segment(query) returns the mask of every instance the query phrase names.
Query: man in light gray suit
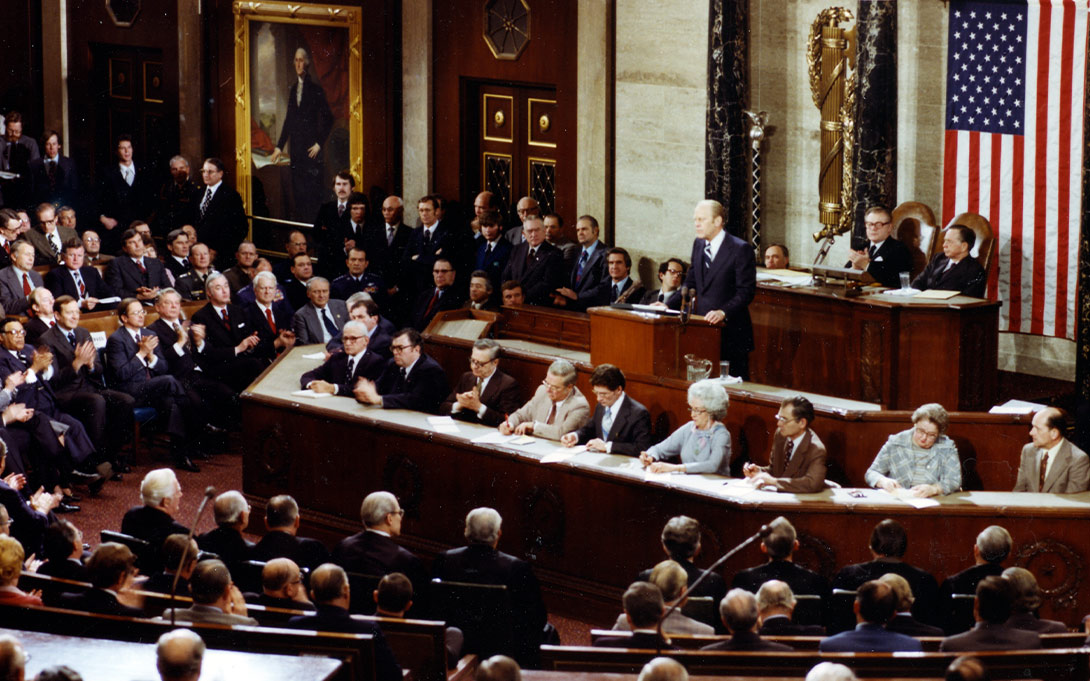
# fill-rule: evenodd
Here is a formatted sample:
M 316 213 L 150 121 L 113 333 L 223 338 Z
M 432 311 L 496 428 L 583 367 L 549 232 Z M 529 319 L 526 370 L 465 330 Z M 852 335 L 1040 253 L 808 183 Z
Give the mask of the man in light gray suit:
M 340 334 L 342 328 L 349 318 L 345 301 L 330 299 L 330 285 L 327 279 L 320 277 L 313 277 L 307 283 L 307 297 L 309 302 L 295 313 L 292 322 L 292 329 L 295 334 L 297 345 L 320 343 L 325 344 Z
M 1069 494 L 1086 491 L 1090 486 L 1090 459 L 1086 453 L 1067 440 L 1063 435 L 1068 421 L 1066 413 L 1060 408 L 1048 407 L 1037 412 L 1032 419 L 1030 432 L 1031 442 L 1022 448 L 1018 478 L 1013 492 L 1036 492 Z
M 238 624 L 256 626 L 258 621 L 247 615 L 246 604 L 240 591 L 234 584 L 227 568 L 223 562 L 217 559 L 199 561 L 190 578 L 190 588 L 194 604 L 189 608 L 174 610 L 175 621 L 182 621 L 234 625 Z M 169 621 L 171 613 L 168 609 L 160 619 Z
M 7 314 L 24 315 L 29 306 L 28 297 L 32 290 L 45 285 L 41 275 L 34 271 L 34 246 L 25 240 L 19 240 L 12 245 L 11 259 L 13 264 L 0 270 L 0 303 Z

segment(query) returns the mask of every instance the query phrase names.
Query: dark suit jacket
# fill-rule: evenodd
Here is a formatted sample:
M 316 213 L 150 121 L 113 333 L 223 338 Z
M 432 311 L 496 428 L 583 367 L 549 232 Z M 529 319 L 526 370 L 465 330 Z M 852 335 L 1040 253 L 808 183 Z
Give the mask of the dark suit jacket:
M 385 369 L 377 384 L 378 392 L 383 398 L 383 409 L 407 409 L 437 414 L 438 408 L 449 389 L 445 373 L 440 365 L 433 359 L 425 354 L 421 354 L 419 359 L 409 373 L 406 379 L 402 379 L 400 369 L 392 359 L 388 361 Z
M 513 621 L 526 626 L 527 631 L 541 632 L 547 620 L 547 612 L 541 596 L 539 583 L 529 563 L 486 545 L 471 545 L 446 551 L 437 556 L 433 564 L 433 576 L 442 580 L 484 584 L 506 585 L 515 616 Z
M 291 610 L 313 611 L 317 608 L 311 603 L 306 603 L 294 600 L 294 599 L 271 596 L 263 593 L 244 593 L 244 598 L 248 604 L 260 605 L 266 608 L 277 608 Z
M 177 522 L 168 514 L 161 510 L 147 506 L 137 506 L 130 509 L 124 514 L 121 527 L 121 532 L 149 542 L 152 546 L 152 551 L 161 552 L 163 540 L 171 534 L 188 534 L 189 530 Z
M 631 636 L 610 636 L 599 638 L 592 643 L 596 647 L 606 647 L 651 650 L 675 650 L 676 646 L 666 642 L 654 632 L 648 631 L 634 631 Z
M 35 316 L 30 316 L 24 324 L 24 329 L 26 333 L 26 344 L 30 346 L 37 346 L 42 335 L 52 327 L 41 319 Z
M 138 348 L 128 329 L 122 327 L 109 336 L 106 347 L 106 362 L 108 383 L 110 387 L 135 396 L 140 393 L 148 379 L 147 372 L 153 377 L 168 374 L 170 369 L 161 344 L 155 348 L 154 355 L 158 358 L 153 367 L 148 368 L 144 361 L 136 357 Z M 154 335 L 151 331 L 142 328 L 141 336 Z
M 146 166 L 133 162 L 136 169 L 133 184 L 129 186 L 123 178 L 118 161 L 114 159 L 103 169 L 99 169 L 97 193 L 98 202 L 96 215 L 104 215 L 117 220 L 118 224 L 111 230 L 106 230 L 96 223 L 95 229 L 104 240 L 104 252 L 113 254 L 108 248 L 115 246 L 120 247 L 120 237 L 132 221 L 149 217 L 153 207 L 157 184 Z
M 192 343 L 185 346 L 184 352 L 180 355 L 173 348 L 177 339 L 177 335 L 168 323 L 161 318 L 144 328 L 159 337 L 160 341 L 159 347 L 163 349 L 163 354 L 167 362 L 170 374 L 180 379 L 187 377 L 197 366 L 197 359 L 194 353 Z
M 196 539 L 201 550 L 217 554 L 229 566 L 234 563 L 249 560 L 254 543 L 245 539 L 236 529 L 221 526 L 200 535 Z
M 69 295 L 78 300 L 80 298 L 78 288 L 74 279 L 67 267 L 61 266 L 50 270 L 44 277 L 44 285 L 57 297 L 64 295 Z M 84 283 L 86 291 L 86 296 L 101 299 L 112 297 L 118 295 L 105 282 L 95 267 L 85 265 L 79 269 L 80 276 Z M 117 304 L 97 304 L 93 311 L 115 308 Z
M 115 596 L 103 589 L 96 588 L 77 594 L 63 594 L 61 600 L 61 607 L 93 613 L 131 617 L 144 617 L 142 610 L 121 604 Z
M 762 584 L 770 580 L 778 580 L 783 581 L 789 585 L 794 594 L 820 595 L 825 603 L 830 591 L 828 581 L 820 575 L 790 561 L 782 560 L 771 560 L 763 564 L 737 572 L 732 581 L 731 587 L 744 589 L 752 593 L 756 593 Z
M 980 298 L 984 298 L 987 282 L 987 273 L 977 260 L 971 255 L 967 256 L 946 271 L 949 260 L 943 253 L 938 253 L 928 264 L 925 268 L 912 282 L 912 287 L 922 290 L 932 289 L 960 291 L 963 295 Z
M 347 610 L 336 606 L 316 604 L 317 614 L 296 616 L 290 619 L 286 626 L 290 628 L 345 633 L 372 634 L 375 654 L 374 667 L 374 677 L 376 681 L 402 681 L 402 671 L 395 659 L 379 627 L 373 622 L 353 619 Z
M 349 357 L 343 352 L 333 354 L 320 366 L 303 374 L 300 379 L 300 388 L 305 388 L 311 381 L 322 380 L 335 385 L 337 395 L 352 397 L 356 381 L 361 377 L 374 381 L 378 380 L 385 368 L 385 361 L 375 353 L 365 350 L 362 354 L 354 367 L 352 380 L 346 379 Z
M 577 431 L 578 444 L 582 445 L 592 439 L 599 438 L 612 442 L 611 453 L 637 456 L 653 444 L 651 422 L 649 411 L 626 392 L 619 412 L 613 416 L 613 421 L 608 438 L 603 437 L 602 424 L 605 408 L 600 404 L 596 406 L 592 419 Z
M 756 264 L 752 248 L 744 241 L 727 233 L 710 267 L 706 272 L 703 263 L 703 254 L 706 243 L 704 239 L 695 239 L 691 256 L 692 265 L 688 271 L 682 288 L 695 288 L 697 296 L 694 314 L 704 315 L 713 310 L 721 310 L 726 314 L 721 343 L 724 360 L 739 354 L 748 353 L 754 349 L 752 324 L 747 305 L 754 299 L 756 283 Z M 679 310 L 681 302 L 680 290 L 671 297 L 668 306 Z
M 876 652 L 921 651 L 922 647 L 919 641 L 909 636 L 889 631 L 879 625 L 867 623 L 861 623 L 853 630 L 846 631 L 824 639 L 818 647 L 821 652 Z
M 900 288 L 900 272 L 911 272 L 911 253 L 905 244 L 891 236 L 884 241 L 873 257 L 866 271 L 880 284 L 888 288 Z M 850 260 L 844 267 L 852 267 Z M 867 242 L 868 250 L 871 244 Z
M 900 575 L 908 581 L 915 599 L 912 609 L 913 616 L 927 624 L 938 623 L 937 606 L 938 587 L 935 579 L 928 572 L 898 560 L 877 559 L 869 562 L 845 566 L 834 578 L 832 588 L 836 589 L 855 590 L 866 581 L 871 581 L 891 572 Z
M 276 354 L 274 343 L 280 331 L 292 329 L 293 313 L 289 303 L 285 300 L 273 301 L 272 308 L 273 322 L 276 327 L 276 331 L 269 327 L 268 321 L 264 313 L 256 302 L 249 302 L 242 306 L 248 318 L 248 328 L 252 331 L 257 331 L 260 341 L 255 350 L 255 356 L 270 360 L 276 358 Z
M 434 281 L 431 270 L 437 257 L 444 257 L 450 259 L 455 263 L 455 268 L 459 269 L 462 244 L 454 226 L 441 220 L 433 229 L 431 241 L 426 246 L 423 242 L 424 227 L 413 228 L 402 253 L 401 264 L 401 286 L 408 289 L 414 296 L 423 290 L 433 287 Z
M 589 296 L 594 294 L 603 278 L 607 277 L 605 265 L 605 254 L 608 249 L 602 242 L 598 241 L 593 252 L 585 263 L 582 276 L 578 275 L 578 263 L 583 251 L 581 245 L 576 251 L 575 260 L 569 274 L 567 286 L 581 296 L 585 294 Z
M 452 284 L 444 290 L 428 314 L 428 306 L 436 290 L 435 286 L 421 291 L 417 296 L 412 311 L 412 326 L 421 331 L 425 329 L 438 312 L 443 311 L 459 309 L 462 305 L 465 299 Z
M 210 302 L 195 313 L 191 321 L 195 324 L 205 324 L 206 330 L 205 349 L 200 354 L 203 359 L 202 366 L 205 370 L 220 371 L 231 366 L 236 358 L 234 348 L 255 330 L 247 323 L 247 316 L 243 307 L 232 304 L 226 306 L 230 322 L 227 326 Z M 253 349 L 237 357 L 242 357 L 253 354 Z
M 522 404 L 521 392 L 518 382 L 512 377 L 497 368 L 490 378 L 481 397 L 481 401 L 486 407 L 484 417 L 479 419 L 477 413 L 462 409 L 452 415 L 456 418 L 471 422 L 476 422 L 489 426 L 497 426 L 511 413 L 517 410 Z M 438 409 L 440 414 L 452 414 L 453 406 L 457 403 L 456 394 L 470 391 L 476 385 L 476 377 L 470 372 L 464 372 L 454 389 Z
M 67 156 L 59 155 L 53 183 L 50 182 L 45 159 L 41 158 L 30 161 L 28 165 L 28 205 L 35 206 L 41 203 L 53 203 L 57 205 L 69 205 L 75 207 L 80 197 L 79 192 L 79 180 L 77 168 L 73 160 Z
M 248 229 L 248 223 L 240 194 L 222 182 L 215 192 L 203 216 L 199 218 L 196 227 L 199 241 L 208 245 L 210 249 L 216 251 L 215 264 L 217 269 L 223 270 L 229 268 L 239 245 L 246 236 Z M 199 206 L 208 187 L 201 191 L 201 198 L 198 204 L 198 216 L 200 213 Z
M 476 249 L 474 257 L 474 270 L 481 270 L 487 272 L 495 293 L 499 291 L 503 283 L 502 274 L 513 249 L 512 244 L 501 236 L 496 242 L 491 254 L 487 254 L 488 242 L 482 238 Z
M 75 581 L 86 582 L 90 582 L 90 575 L 86 567 L 83 563 L 69 559 L 55 561 L 50 559 L 44 562 L 37 570 L 38 574 Z
M 7 509 L 9 517 L 12 523 L 9 529 L 11 536 L 18 540 L 23 545 L 26 556 L 34 552 L 41 556 L 41 548 L 45 532 L 51 521 L 51 514 L 42 513 L 32 508 L 21 494 L 2 480 L 0 480 L 0 503 Z M 11 458 L 9 453 L 9 463 Z
M 818 435 L 808 428 L 798 446 L 793 452 L 789 462 L 785 462 L 784 456 L 787 439 L 776 431 L 770 457 L 770 465 L 763 469 L 777 479 L 781 491 L 792 493 L 813 493 L 824 489 L 827 469 L 826 464 L 826 450 Z
M 136 289 L 142 286 L 152 288 L 158 287 L 162 289 L 170 286 L 164 265 L 159 260 L 146 257 L 142 259 L 146 271 L 142 273 L 136 263 L 128 256 L 122 256 L 112 259 L 106 268 L 105 282 L 110 288 L 123 298 L 136 296 Z
M 392 242 L 387 242 L 386 235 L 386 224 L 382 223 L 368 227 L 365 233 L 365 242 L 368 249 L 367 254 L 371 269 L 376 268 L 387 286 L 403 285 L 402 262 L 404 251 L 410 241 L 413 229 L 403 224 L 397 225 Z
M 773 616 L 763 620 L 759 633 L 763 636 L 825 636 L 825 628 L 819 625 L 810 625 L 796 624 L 789 618 L 785 616 Z
M 1032 613 L 1023 612 L 1012 614 L 1005 624 L 1019 629 L 1036 632 L 1040 634 L 1068 633 L 1068 627 L 1063 623 L 1058 621 L 1039 618 Z
M 975 624 L 974 628 L 964 633 L 948 637 L 941 643 L 940 650 L 944 652 L 952 652 L 994 650 L 1019 650 L 1040 649 L 1042 645 L 1038 633 L 1016 628 L 1006 623 L 1000 624 L 992 624 L 980 621 Z
M 24 292 L 22 276 L 17 274 L 13 266 L 8 266 L 0 270 L 0 303 L 7 314 L 12 315 L 18 315 L 25 314 L 29 306 L 26 296 Z M 45 285 L 42 276 L 32 269 L 27 273 L 33 289 Z
M 338 201 L 335 199 L 321 204 L 315 219 L 313 237 L 317 244 L 317 253 L 323 276 L 331 279 L 345 270 L 345 259 L 346 255 L 343 248 L 343 234 L 350 218 L 350 209 L 346 204 L 343 216 L 338 216 L 337 211 Z
M 330 553 L 323 544 L 317 540 L 310 538 L 294 536 L 286 532 L 278 531 L 269 531 L 254 547 L 251 553 L 251 560 L 266 561 L 280 557 L 288 558 L 294 561 L 298 566 L 313 569 L 330 560 Z
M 365 530 L 342 540 L 333 550 L 331 560 L 348 571 L 367 575 L 378 576 L 398 572 L 405 574 L 411 581 L 416 592 L 424 592 L 427 581 L 422 562 L 412 553 L 398 544 L 393 538 L 374 532 Z
M 82 366 L 77 372 L 71 367 L 75 358 L 75 352 L 64 331 L 57 325 L 41 335 L 40 342 L 48 346 L 54 355 L 53 365 L 54 373 L 50 382 L 59 397 L 82 391 L 97 391 L 105 389 L 104 378 L 104 366 L 97 350 L 93 367 Z M 90 333 L 82 327 L 77 327 L 73 330 L 77 345 L 91 341 Z
M 55 266 L 61 261 L 59 257 L 63 250 L 63 245 L 70 239 L 79 237 L 73 228 L 57 226 L 56 231 L 61 244 L 56 255 L 53 251 L 49 239 L 36 228 L 32 228 L 22 236 L 35 247 L 35 264 Z
M 545 241 L 538 246 L 534 259 L 528 264 L 527 259 L 530 248 L 529 243 L 524 241 L 514 248 L 503 271 L 502 277 L 503 281 L 516 280 L 521 282 L 526 303 L 533 305 L 548 305 L 552 300 L 551 295 L 564 283 L 563 257 L 558 249 Z
M 175 575 L 161 570 L 160 572 L 153 574 L 146 580 L 140 588 L 144 591 L 166 594 L 170 594 L 174 584 Z M 183 577 L 178 577 L 175 593 L 180 596 L 190 596 L 190 589 L 188 580 Z
M 749 631 L 743 631 L 732 634 L 734 635 L 729 639 L 704 646 L 700 650 L 715 651 L 795 651 L 788 645 L 762 639 L 759 634 Z
M 312 164 L 316 162 L 308 158 L 307 149 L 316 143 L 322 146 L 323 150 L 333 125 L 333 115 L 323 89 L 320 84 L 306 76 L 301 104 L 297 104 L 298 79 L 294 80 L 287 97 L 287 108 L 281 132 L 276 146 L 282 150 L 290 138 L 291 144 L 290 158 L 292 166 Z
M 896 614 L 886 625 L 887 630 L 915 637 L 927 636 L 932 637 L 937 637 L 946 635 L 940 627 L 929 625 L 919 621 L 909 614 Z
M 632 304 L 641 302 L 644 294 L 642 285 L 638 285 L 631 277 L 626 278 L 619 286 L 620 290 L 618 296 L 614 296 L 614 283 L 607 273 L 595 289 L 586 291 L 574 302 L 569 302 L 568 309 L 582 310 L 597 306 L 607 306 L 617 302 Z M 636 288 L 626 297 L 622 301 L 620 297 L 636 283 Z

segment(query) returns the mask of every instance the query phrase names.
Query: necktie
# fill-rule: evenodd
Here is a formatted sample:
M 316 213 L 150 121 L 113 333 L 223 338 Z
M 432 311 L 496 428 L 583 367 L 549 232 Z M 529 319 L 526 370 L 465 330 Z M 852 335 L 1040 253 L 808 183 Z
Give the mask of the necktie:
M 528 268 L 534 263 L 536 254 L 536 248 L 532 248 L 527 251 L 526 267 Z
M 54 256 L 59 256 L 60 251 L 59 238 L 55 230 L 48 241 Z
M 4 248 L 7 254 L 10 256 L 11 252 L 11 243 L 5 240 L 4 244 Z
M 24 272 L 23 277 L 23 292 L 24 296 L 29 296 L 32 290 L 32 287 L 29 280 L 28 274 Z
M 49 323 L 50 328 L 52 328 L 56 326 L 56 319 L 52 320 Z
M 554 423 L 556 414 L 556 403 L 551 401 L 550 411 L 547 417 L 546 422 L 547 425 L 551 425 Z
M 326 329 L 331 336 L 336 336 L 338 333 L 338 328 L 329 313 L 328 308 L 324 308 L 321 315 L 323 323 Z
M 126 183 L 130 186 L 132 186 L 134 179 L 134 171 L 131 165 L 124 168 L 124 179 Z
M 182 265 L 187 271 L 190 267 L 190 263 L 188 259 L 189 258 L 183 258 L 182 263 Z
M 608 441 L 609 432 L 613 422 L 611 411 L 611 407 L 607 407 L 604 412 L 601 424 L 602 430 L 602 439 Z
M 68 340 L 72 347 L 75 348 L 77 343 L 76 344 L 76 339 L 75 335 L 73 331 L 68 331 L 67 336 Z
M 338 217 L 343 217 L 345 206 L 344 204 L 339 203 L 338 206 Z
M 581 255 L 577 264 L 576 277 L 576 283 L 579 283 L 582 277 L 585 265 L 587 264 L 589 256 L 589 252 L 584 249 Z
M 355 361 L 356 361 L 354 357 L 350 357 L 348 360 L 346 375 L 346 383 L 351 384 L 354 374 Z
M 707 244 L 704 249 L 703 254 L 703 263 L 705 270 L 711 269 L 712 261 L 712 250 L 710 244 Z
M 658 301 L 661 302 L 665 302 L 665 293 L 661 292 L 661 289 L 660 292 L 658 296 Z
M 277 333 L 277 328 L 270 308 L 265 308 L 265 314 L 266 320 L 270 328 L 273 333 Z
M 425 313 L 425 318 L 429 317 L 437 304 L 439 300 L 440 296 L 440 291 L 437 287 L 426 308 Z
M 872 260 L 873 260 L 876 253 L 876 247 L 872 244 L 871 244 L 868 249 L 868 258 Z
M 221 316 L 225 326 L 230 331 L 230 322 L 229 315 L 228 311 L 226 307 L 224 307 L 221 312 Z
M 483 392 L 483 386 L 484 380 L 480 378 L 477 378 L 476 383 L 476 389 L 479 397 Z
M 1049 456 L 1047 450 L 1042 456 L 1040 463 L 1039 474 L 1039 492 L 1043 492 L 1044 488 L 1048 461 Z
M 486 258 L 490 258 L 494 249 L 494 244 L 490 243 L 489 241 L 486 251 Z
M 784 457 L 785 467 L 790 461 L 791 457 L 793 453 L 794 441 L 789 439 L 786 443 L 784 451 Z
M 392 244 L 395 232 L 395 228 L 392 226 L 387 226 L 387 240 L 388 246 Z
M 55 190 L 56 182 L 56 161 L 52 160 L 47 161 L 47 173 L 50 185 L 51 190 Z
M 407 385 L 407 369 L 403 368 L 399 368 L 400 378 L 399 392 L 405 392 Z
M 423 246 L 429 246 L 431 242 L 431 231 L 425 228 L 423 236 Z
M 134 261 L 142 274 L 146 274 L 147 270 L 141 258 Z
M 210 203 L 212 196 L 212 191 L 211 187 L 207 187 L 205 195 L 200 206 L 200 214 L 203 219 Z

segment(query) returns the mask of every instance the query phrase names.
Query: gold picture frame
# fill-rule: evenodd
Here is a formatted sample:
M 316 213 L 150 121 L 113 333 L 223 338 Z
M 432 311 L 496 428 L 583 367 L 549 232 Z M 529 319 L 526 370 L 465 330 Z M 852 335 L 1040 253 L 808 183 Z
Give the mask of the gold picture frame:
M 314 214 L 304 209 L 331 191 L 333 174 L 346 166 L 358 180 L 362 176 L 362 146 L 361 53 L 362 13 L 361 8 L 335 5 L 276 2 L 236 1 L 233 5 L 234 18 L 235 134 L 237 186 L 248 214 L 252 215 L 251 237 L 263 252 L 281 251 L 281 231 L 313 225 Z M 283 151 L 277 146 L 292 115 L 291 97 L 298 77 L 293 60 L 301 48 L 306 52 L 303 95 L 321 93 L 333 121 L 316 157 L 311 157 L 305 147 L 292 163 L 291 138 L 287 138 Z M 320 190 L 300 193 L 299 186 L 305 157 L 320 168 L 316 183 L 313 170 L 308 170 L 310 179 Z M 295 103 L 294 110 L 302 110 L 302 103 Z

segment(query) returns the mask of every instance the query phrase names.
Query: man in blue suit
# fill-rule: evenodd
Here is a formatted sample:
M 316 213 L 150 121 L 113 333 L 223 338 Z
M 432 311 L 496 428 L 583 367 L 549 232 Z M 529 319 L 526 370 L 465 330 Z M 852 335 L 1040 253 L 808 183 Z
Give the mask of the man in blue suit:
M 474 264 L 474 270 L 481 270 L 487 272 L 497 298 L 502 282 L 502 274 L 513 247 L 510 242 L 502 237 L 502 221 L 498 212 L 492 211 L 485 211 L 477 218 L 480 226 L 481 239 L 476 249 Z
M 754 299 L 756 283 L 756 263 L 752 248 L 744 241 L 726 232 L 724 228 L 724 208 L 718 201 L 705 200 L 698 203 L 694 211 L 696 238 L 693 243 L 691 266 L 681 290 L 692 288 L 696 290 L 696 301 L 692 313 L 704 316 L 705 320 L 713 324 L 724 322 L 721 338 L 721 358 L 730 362 L 730 374 L 748 380 L 748 355 L 754 348 L 753 331 L 748 305 Z M 675 310 L 680 308 L 682 295 L 679 290 L 670 298 L 667 305 Z
M 598 239 L 599 231 L 599 224 L 593 216 L 583 215 L 576 222 L 576 236 L 580 247 L 565 287 L 558 289 L 553 298 L 553 304 L 564 308 L 570 306 L 576 309 L 584 309 L 588 306 L 586 301 L 596 296 L 599 286 L 606 276 L 605 264 L 607 247 Z
M 856 629 L 837 634 L 822 641 L 819 646 L 820 652 L 877 652 L 922 651 L 920 641 L 912 637 L 887 630 L 884 625 L 894 616 L 898 600 L 891 587 L 886 583 L 872 579 L 859 587 L 854 605 L 857 621 Z

